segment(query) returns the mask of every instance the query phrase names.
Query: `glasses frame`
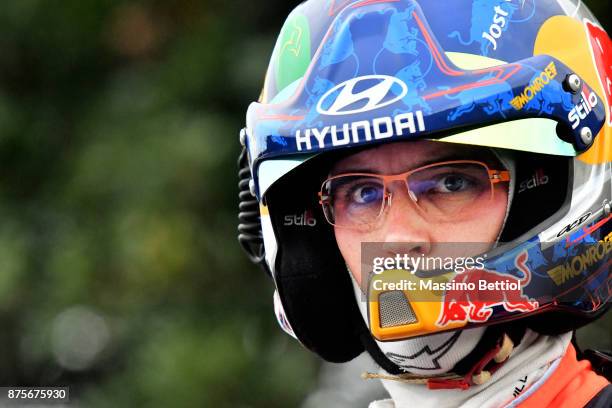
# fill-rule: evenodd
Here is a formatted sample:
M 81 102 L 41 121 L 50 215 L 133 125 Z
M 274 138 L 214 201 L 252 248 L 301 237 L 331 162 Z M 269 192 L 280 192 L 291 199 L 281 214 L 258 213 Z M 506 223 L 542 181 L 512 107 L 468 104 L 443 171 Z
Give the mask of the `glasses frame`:
M 361 227 L 376 225 L 380 220 L 385 211 L 392 205 L 392 193 L 388 191 L 388 186 L 393 182 L 402 181 L 406 188 L 408 195 L 418 209 L 423 212 L 409 187 L 409 177 L 413 174 L 430 168 L 454 164 L 475 164 L 485 168 L 491 183 L 491 194 L 490 201 L 494 198 L 495 185 L 499 183 L 510 181 L 510 172 L 506 170 L 498 170 L 490 169 L 488 165 L 484 162 L 475 160 L 455 160 L 434 163 L 401 173 L 391 175 L 371 173 L 342 173 L 328 178 L 322 183 L 320 191 L 318 193 L 319 201 L 326 221 L 331 225 L 337 228 L 356 229 L 360 229 L 360 226 L 355 227 L 338 225 L 331 221 L 325 206 L 331 206 L 331 198 L 324 193 L 324 186 L 328 183 L 336 179 L 349 176 L 356 176 L 371 177 L 379 179 L 383 182 L 384 195 L 380 211 L 376 217 L 375 222 L 370 223 L 360 224 Z

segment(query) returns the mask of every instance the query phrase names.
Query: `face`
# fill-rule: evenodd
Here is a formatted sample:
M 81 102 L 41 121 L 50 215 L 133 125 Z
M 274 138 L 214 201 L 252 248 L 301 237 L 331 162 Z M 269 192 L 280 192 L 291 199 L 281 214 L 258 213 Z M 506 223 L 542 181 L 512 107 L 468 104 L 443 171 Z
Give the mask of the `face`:
M 492 195 L 488 194 L 485 205 L 465 207 L 457 212 L 457 216 L 442 219 L 431 216 L 432 211 L 424 212 L 422 204 L 416 204 L 427 200 L 411 198 L 404 180 L 393 180 L 387 183 L 387 189 L 391 196 L 391 205 L 386 205 L 376 224 L 369 228 L 350 228 L 334 226 L 335 236 L 339 249 L 357 282 L 361 285 L 360 262 L 361 242 L 384 242 L 385 257 L 400 254 L 435 256 L 443 256 L 439 243 L 458 242 L 491 243 L 489 247 L 496 242 L 503 226 L 508 202 L 508 182 L 494 184 Z M 330 176 L 352 173 L 363 173 L 385 175 L 396 175 L 436 163 L 459 160 L 472 160 L 484 162 L 493 170 L 505 170 L 495 158 L 494 154 L 488 149 L 467 147 L 445 143 L 425 141 L 387 144 L 362 151 L 338 161 L 332 168 Z M 452 197 L 452 195 L 439 195 L 461 190 L 461 186 L 457 187 L 457 179 L 437 174 L 437 178 L 446 177 L 435 190 L 436 197 Z M 363 189 L 359 190 L 359 200 L 368 199 L 375 196 L 371 189 Z M 415 173 L 414 177 L 417 185 L 419 176 Z

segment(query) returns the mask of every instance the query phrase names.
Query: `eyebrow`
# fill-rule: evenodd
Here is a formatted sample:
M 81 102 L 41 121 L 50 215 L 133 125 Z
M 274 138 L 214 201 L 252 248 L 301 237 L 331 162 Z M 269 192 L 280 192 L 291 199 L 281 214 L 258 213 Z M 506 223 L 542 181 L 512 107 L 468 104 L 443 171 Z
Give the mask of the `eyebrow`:
M 486 154 L 479 154 L 472 151 L 467 152 L 452 152 L 444 155 L 424 161 L 412 168 L 414 169 L 426 166 L 440 162 L 459 160 L 478 160 L 485 161 Z M 365 167 L 352 168 L 351 167 L 338 171 L 333 171 L 329 174 L 333 176 L 335 175 L 347 173 L 356 173 L 377 174 L 381 173 L 371 168 Z

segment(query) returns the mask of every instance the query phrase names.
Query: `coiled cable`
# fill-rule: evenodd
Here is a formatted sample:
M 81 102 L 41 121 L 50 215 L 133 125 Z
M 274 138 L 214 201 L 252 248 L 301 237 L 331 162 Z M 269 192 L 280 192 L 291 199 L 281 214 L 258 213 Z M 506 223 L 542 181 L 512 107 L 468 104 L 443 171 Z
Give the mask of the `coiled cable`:
M 252 194 L 250 190 L 251 172 L 249 166 L 246 148 L 243 148 L 238 159 L 239 198 L 238 227 L 238 241 L 251 262 L 261 266 L 270 275 L 270 271 L 265 261 L 265 253 L 258 200 Z

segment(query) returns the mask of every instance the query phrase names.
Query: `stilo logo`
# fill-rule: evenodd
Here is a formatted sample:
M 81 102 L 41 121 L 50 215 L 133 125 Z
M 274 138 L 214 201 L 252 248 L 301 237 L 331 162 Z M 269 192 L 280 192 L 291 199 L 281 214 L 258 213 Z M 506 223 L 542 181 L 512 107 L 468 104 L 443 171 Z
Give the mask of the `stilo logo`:
M 593 109 L 597 106 L 598 102 L 597 96 L 594 92 L 590 92 L 584 85 L 581 94 L 581 99 L 578 105 L 577 105 L 570 111 L 568 115 L 568 119 L 572 124 L 572 129 L 576 129 L 580 124 L 582 120 L 586 119 Z
M 317 224 L 317 220 L 313 215 L 311 210 L 306 210 L 303 214 L 299 215 L 286 215 L 284 218 L 284 226 L 302 226 L 315 227 Z
M 538 169 L 532 177 L 520 183 L 520 188 L 518 192 L 519 194 L 531 189 L 548 184 L 551 179 L 545 174 L 543 169 Z
M 317 104 L 317 111 L 322 114 L 329 115 L 347 115 L 370 111 L 386 106 L 390 105 L 402 99 L 408 92 L 408 87 L 404 82 L 397 78 L 384 75 L 369 75 L 352 79 L 334 87 L 324 94 Z

